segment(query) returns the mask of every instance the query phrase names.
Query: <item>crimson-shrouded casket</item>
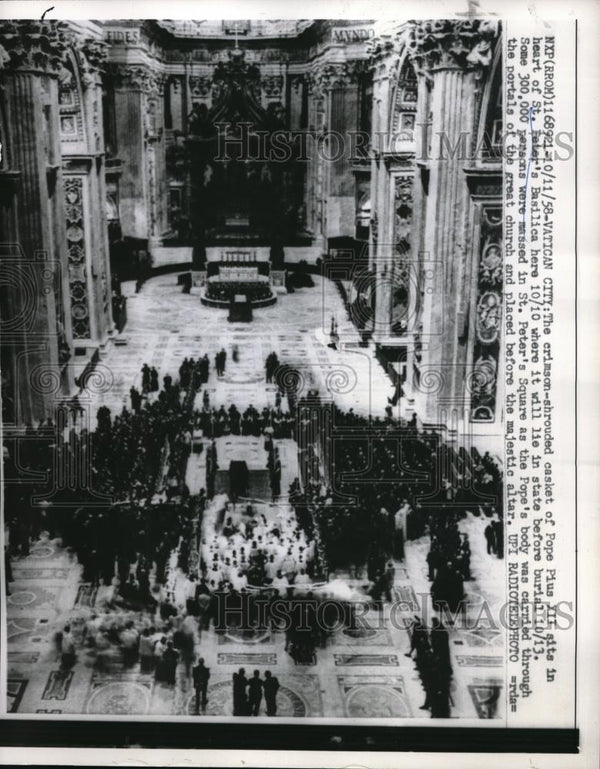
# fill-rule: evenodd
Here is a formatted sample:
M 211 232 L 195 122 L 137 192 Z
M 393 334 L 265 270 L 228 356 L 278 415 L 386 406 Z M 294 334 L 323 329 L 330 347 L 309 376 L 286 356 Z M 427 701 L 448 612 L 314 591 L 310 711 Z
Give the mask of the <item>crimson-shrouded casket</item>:
M 252 306 L 247 294 L 235 294 L 230 301 L 228 321 L 233 322 L 248 322 L 252 321 Z
M 247 496 L 248 492 L 249 474 L 247 464 L 244 460 L 234 460 L 230 462 L 229 473 L 230 496 L 234 499 Z

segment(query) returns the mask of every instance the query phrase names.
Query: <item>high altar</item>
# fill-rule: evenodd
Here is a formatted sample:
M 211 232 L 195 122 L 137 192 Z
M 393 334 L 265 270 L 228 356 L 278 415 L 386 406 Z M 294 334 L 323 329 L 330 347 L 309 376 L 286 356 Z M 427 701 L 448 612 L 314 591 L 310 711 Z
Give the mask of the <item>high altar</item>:
M 271 268 L 270 249 L 265 247 L 247 248 L 227 248 L 209 247 L 207 251 L 206 272 L 200 277 L 204 285 L 201 298 L 204 305 L 229 308 L 231 321 L 248 321 L 252 319 L 252 308 L 264 307 L 275 303 L 277 289 L 282 283 L 282 276 L 280 272 Z

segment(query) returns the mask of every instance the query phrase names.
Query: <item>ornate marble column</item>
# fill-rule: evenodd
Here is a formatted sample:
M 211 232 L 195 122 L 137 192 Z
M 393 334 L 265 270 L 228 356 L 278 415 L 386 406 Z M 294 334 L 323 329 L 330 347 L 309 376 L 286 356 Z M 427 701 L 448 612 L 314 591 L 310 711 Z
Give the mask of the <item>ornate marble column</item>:
M 453 409 L 463 410 L 465 397 L 463 376 L 467 350 L 465 333 L 464 296 L 469 296 L 472 252 L 470 225 L 472 210 L 464 171 L 469 165 L 469 150 L 475 130 L 479 84 L 484 69 L 489 66 L 493 47 L 498 31 L 496 22 L 470 20 L 466 21 L 412 21 L 405 32 L 407 47 L 417 73 L 429 81 L 431 88 L 431 155 L 424 161 L 429 179 L 424 240 L 424 249 L 435 262 L 430 288 L 424 297 L 423 324 L 423 351 L 421 365 L 422 416 L 426 423 L 444 422 L 443 412 Z
M 123 171 L 120 182 L 121 223 L 124 236 L 148 240 L 150 248 L 158 244 L 167 228 L 166 215 L 165 182 L 166 178 L 163 109 L 162 99 L 165 79 L 163 75 L 142 64 L 113 64 L 109 68 L 115 76 L 115 101 L 117 141 L 119 149 L 119 155 L 123 162 Z
M 330 187 L 328 203 L 330 208 L 328 236 L 332 237 L 343 236 L 354 237 L 356 208 L 355 189 L 355 180 L 352 170 L 352 159 L 351 154 L 355 144 L 354 135 L 358 128 L 359 92 L 359 76 L 366 64 L 365 60 L 352 60 L 339 65 L 332 80 L 330 93 L 331 105 L 331 127 L 333 142 L 337 145 L 332 148 Z
M 324 173 L 324 164 L 321 157 L 325 131 L 327 124 L 327 104 L 325 91 L 320 80 L 315 73 L 309 73 L 306 78 L 306 84 L 308 96 L 308 122 L 311 133 L 310 143 L 308 147 L 309 158 L 306 187 L 306 195 L 307 229 L 312 235 L 314 246 L 318 248 L 324 253 L 326 249 L 326 210 L 325 203 L 326 191 Z
M 16 424 L 32 423 L 52 416 L 56 399 L 68 391 L 69 384 L 64 367 L 71 353 L 69 321 L 62 314 L 63 300 L 63 282 L 66 266 L 61 248 L 65 240 L 64 223 L 59 215 L 62 205 L 62 193 L 58 123 L 58 78 L 63 72 L 63 61 L 67 42 L 66 25 L 61 22 L 37 22 L 29 21 L 3 22 L 0 32 L 0 75 L 6 122 L 5 142 L 10 154 L 11 169 L 19 173 L 17 191 L 13 201 L 16 211 L 16 227 L 2 233 L 3 248 L 2 268 L 10 273 L 14 296 L 20 304 L 7 327 L 2 330 L 2 344 L 10 346 L 14 362 L 13 373 L 14 420 Z
M 390 177 L 386 157 L 389 138 L 391 92 L 397 77 L 400 60 L 400 48 L 397 38 L 389 34 L 373 39 L 370 49 L 373 72 L 373 159 L 371 183 L 371 201 L 372 211 L 370 261 L 374 277 L 375 309 L 373 328 L 373 340 L 377 342 L 388 338 L 391 331 L 394 221 L 393 208 L 394 188 L 395 182 Z

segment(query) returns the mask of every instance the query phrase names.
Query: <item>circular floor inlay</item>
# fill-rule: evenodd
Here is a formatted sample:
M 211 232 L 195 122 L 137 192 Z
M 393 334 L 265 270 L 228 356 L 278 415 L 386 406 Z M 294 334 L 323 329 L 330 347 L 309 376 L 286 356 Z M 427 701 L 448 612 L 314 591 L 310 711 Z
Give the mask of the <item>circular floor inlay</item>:
M 36 594 L 30 591 L 21 591 L 23 592 L 12 593 L 8 598 L 9 603 L 15 606 L 26 606 L 36 601 Z
M 348 717 L 364 718 L 410 717 L 410 712 L 406 703 L 401 694 L 392 688 L 373 684 L 369 684 L 352 689 L 347 697 L 346 706 Z
M 93 714 L 130 715 L 146 714 L 149 708 L 150 692 L 148 688 L 136 682 L 110 682 L 95 689 L 88 701 L 86 708 L 86 713 Z
M 30 554 L 32 558 L 41 559 L 47 558 L 51 557 L 54 553 L 53 547 L 46 545 L 38 547 L 31 550 Z
M 208 702 L 206 712 L 202 715 L 213 716 L 233 716 L 233 704 L 232 681 L 221 681 L 208 686 Z M 277 716 L 286 717 L 302 717 L 307 715 L 308 707 L 303 697 L 288 687 L 281 685 L 277 693 Z M 188 700 L 186 710 L 189 715 L 195 715 L 195 694 L 192 694 Z M 259 716 L 266 716 L 266 704 L 263 696 L 260 707 Z
M 343 630 L 343 634 L 351 638 L 372 638 L 377 635 L 376 630 L 368 627 L 360 626 L 361 627 L 350 628 L 346 628 Z
M 225 373 L 223 379 L 226 383 L 237 384 L 247 384 L 260 382 L 264 381 L 265 377 L 263 371 L 256 372 L 256 369 L 247 369 L 239 371 L 227 373 Z
M 266 641 L 270 637 L 270 633 L 268 629 L 263 629 L 245 630 L 234 627 L 229 627 L 225 633 L 225 638 L 236 643 L 245 644 L 257 644 Z

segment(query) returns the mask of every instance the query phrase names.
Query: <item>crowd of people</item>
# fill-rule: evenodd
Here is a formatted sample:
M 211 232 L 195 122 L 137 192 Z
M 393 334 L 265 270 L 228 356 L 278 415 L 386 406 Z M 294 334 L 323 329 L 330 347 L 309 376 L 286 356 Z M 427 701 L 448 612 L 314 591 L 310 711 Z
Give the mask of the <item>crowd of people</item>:
M 95 488 L 111 497 L 112 501 L 150 502 L 162 484 L 165 465 L 169 466 L 166 492 L 167 498 L 184 494 L 183 483 L 187 459 L 191 450 L 190 424 L 192 419 L 195 394 L 201 385 L 201 376 L 195 374 L 195 363 L 192 361 L 186 388 L 167 375 L 163 379 L 163 386 L 154 399 L 147 394 L 154 391 L 152 370 L 145 366 L 142 370 L 142 394 L 133 386 L 130 391 L 132 411 L 124 407 L 121 413 L 113 417 L 106 405 L 99 408 L 97 416 L 97 427 L 93 437 L 92 469 Z
M 177 381 L 165 374 L 161 386 L 156 368 L 143 365 L 140 387 L 130 387 L 130 406 L 114 416 L 105 405 L 98 410 L 96 430 L 76 429 L 67 422 L 61 441 L 52 421 L 26 430 L 17 464 L 5 446 L 5 471 L 14 481 L 6 486 L 9 551 L 27 556 L 31 542 L 43 531 L 58 537 L 78 556 L 84 581 L 96 589 L 96 607 L 81 629 L 66 625 L 57 639 L 64 669 L 76 664 L 76 635 L 93 655 L 97 669 L 106 670 L 115 664 L 139 668 L 166 686 L 174 686 L 179 674 L 196 690 L 195 709 L 206 711 L 209 673 L 201 658 L 203 632 L 213 627 L 218 634 L 238 628 L 242 632 L 285 631 L 287 652 L 299 663 L 314 660 L 317 647 L 326 643 L 328 632 L 318 620 L 314 606 L 324 595 L 313 590 L 339 568 L 364 583 L 364 599 L 375 605 L 392 600 L 395 559 L 403 559 L 405 541 L 427 534 L 431 540 L 427 560 L 434 609 L 457 608 L 464 595 L 464 582 L 471 578 L 470 542 L 458 525 L 468 511 L 491 518 L 484 531 L 489 555 L 503 557 L 502 471 L 490 454 L 452 450 L 436 433 L 419 430 L 415 421 L 400 424 L 391 417 L 369 419 L 330 405 L 332 435 L 300 435 L 302 420 L 296 417 L 294 392 L 285 388 L 276 352 L 270 353 L 265 364 L 266 382 L 277 384 L 274 407 L 211 406 L 207 388 L 210 366 L 208 356 L 183 360 Z M 216 439 L 225 435 L 264 436 L 273 501 L 281 494 L 281 462 L 275 440 L 294 437 L 299 444 L 300 474 L 288 490 L 294 516 L 285 505 L 269 516 L 253 505 L 226 505 L 218 522 L 207 514 L 215 508 Z M 447 632 L 437 621 L 430 634 L 417 618 L 411 630 L 411 646 L 426 694 L 425 707 L 436 717 L 448 717 L 452 674 Z M 18 473 L 49 473 L 55 462 L 92 468 L 88 497 L 81 497 L 81 490 L 58 489 L 60 496 L 32 506 L 32 485 Z M 234 714 L 257 715 L 264 695 L 267 715 L 276 715 L 277 678 L 271 676 L 246 678 L 242 668 L 233 682 Z M 201 430 L 206 441 L 207 489 L 191 495 L 184 478 L 195 430 Z M 216 376 L 224 375 L 228 355 L 224 348 L 215 357 Z M 66 514 L 62 502 L 79 493 L 80 506 Z M 295 620 L 281 623 L 281 602 Z M 287 396 L 289 410 L 282 410 L 282 398 Z
M 201 569 L 207 573 L 207 580 L 213 589 L 225 582 L 238 591 L 250 585 L 255 587 L 272 586 L 282 596 L 290 595 L 292 586 L 298 591 L 315 577 L 314 568 L 315 544 L 289 515 L 284 506 L 280 508 L 275 519 L 269 523 L 265 514 L 255 512 L 252 504 L 247 504 L 241 512 L 239 504 L 234 511 L 228 505 L 222 529 L 205 522 L 201 544 Z
M 234 403 L 227 408 L 223 405 L 218 408 L 208 406 L 208 398 L 202 409 L 195 412 L 195 427 L 202 430 L 205 437 L 216 438 L 226 435 L 246 435 L 258 437 L 268 434 L 277 439 L 293 437 L 295 418 L 289 411 L 283 411 L 281 405 L 281 399 L 276 392 L 276 405 L 272 407 L 265 406 L 260 411 L 251 403 L 242 413 Z
M 246 678 L 245 669 L 241 667 L 238 672 L 233 674 L 233 714 L 258 716 L 260 712 L 261 702 L 264 694 L 267 716 L 275 716 L 277 712 L 276 694 L 279 688 L 279 681 L 269 670 L 265 671 L 265 678 L 261 680 L 259 670 L 254 670 L 252 678 Z
M 112 605 L 102 613 L 94 612 L 75 630 L 68 623 L 56 635 L 55 640 L 62 671 L 67 672 L 75 666 L 78 658 L 78 640 L 84 652 L 93 655 L 95 670 L 106 673 L 114 669 L 130 670 L 137 667 L 141 673 L 153 675 L 156 682 L 167 687 L 174 687 L 179 679 L 187 690 L 193 689 L 195 694 L 192 698 L 195 714 L 206 713 L 209 700 L 209 684 L 211 673 L 203 658 L 196 655 L 197 637 L 197 623 L 193 613 L 184 616 L 177 614 L 164 620 L 148 611 L 134 614 L 112 611 Z M 240 716 L 261 715 L 261 703 L 264 694 L 267 716 L 276 716 L 278 680 L 268 669 L 263 680 L 257 670 L 248 680 L 242 667 L 233 677 L 233 714 Z
M 452 671 L 448 632 L 439 619 L 433 617 L 431 630 L 425 626 L 419 617 L 415 616 L 409 631 L 411 642 L 407 657 L 414 657 L 425 694 L 425 701 L 420 709 L 430 710 L 432 718 L 450 718 L 450 712 Z
M 367 420 L 351 411 L 345 412 L 326 404 L 323 409 L 332 409 L 330 420 L 323 419 L 322 424 L 334 425 L 329 435 L 318 434 L 311 441 L 304 438 L 300 454 L 304 483 L 291 498 L 298 518 L 310 530 L 315 527 L 323 546 L 327 562 L 331 567 L 354 569 L 369 564 L 369 578 L 384 571 L 386 560 L 403 552 L 404 539 L 413 539 L 429 531 L 432 536 L 432 553 L 427 563 L 444 576 L 444 563 L 451 561 L 452 569 L 464 580 L 470 578 L 470 553 L 468 541 L 458 534 L 457 521 L 469 512 L 489 517 L 502 508 L 502 472 L 489 454 L 481 456 L 474 450 L 472 454 L 454 452 L 433 432 L 419 431 L 414 423 L 399 425 L 391 418 Z M 397 520 L 401 509 L 404 513 L 402 523 Z

